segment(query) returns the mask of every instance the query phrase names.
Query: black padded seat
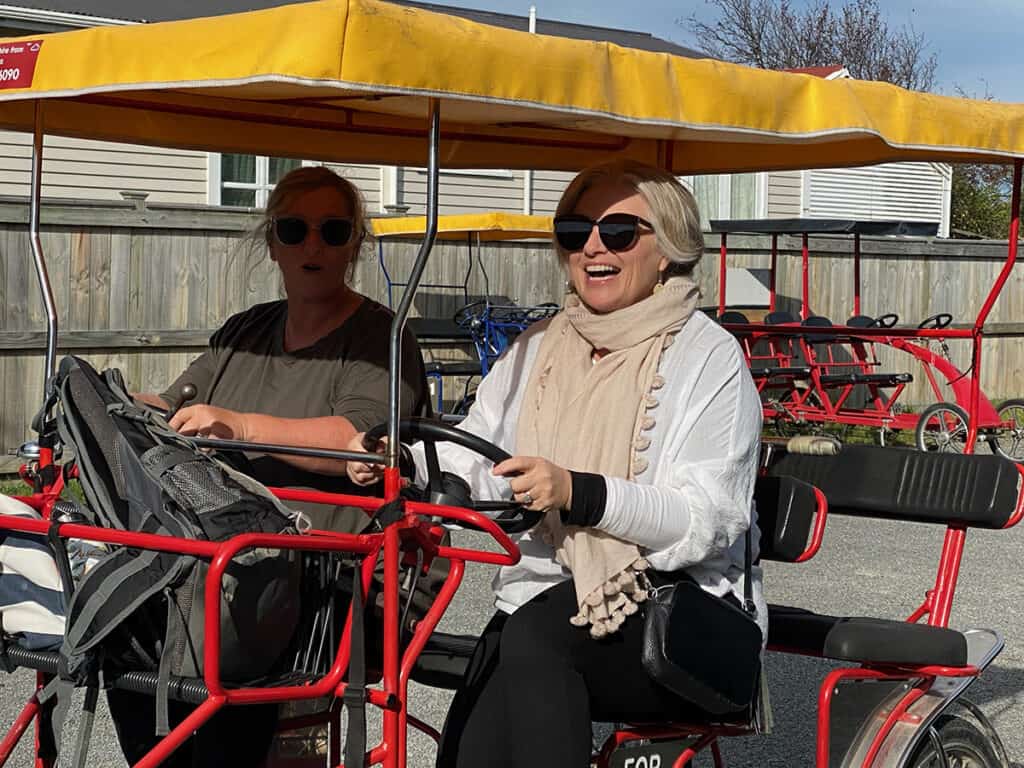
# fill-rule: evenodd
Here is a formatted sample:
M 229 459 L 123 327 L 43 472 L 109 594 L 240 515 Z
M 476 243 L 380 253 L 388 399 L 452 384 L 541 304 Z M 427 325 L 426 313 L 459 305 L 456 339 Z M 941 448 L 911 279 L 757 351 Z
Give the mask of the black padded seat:
M 718 322 L 724 324 L 749 324 L 749 320 L 742 312 L 731 310 L 722 313 L 718 318 Z
M 805 326 L 814 327 L 833 327 L 833 323 L 829 318 L 822 316 L 812 315 L 802 321 L 801 324 Z
M 765 324 L 773 324 L 796 323 L 797 319 L 790 313 L 785 311 L 774 311 L 765 316 L 764 320 Z
M 753 378 L 806 378 L 810 376 L 811 372 L 811 367 L 801 366 L 795 367 L 758 367 L 749 369 Z
M 408 319 L 407 324 L 409 328 L 420 341 L 453 340 L 461 340 L 472 341 L 472 335 L 469 330 L 461 327 L 451 319 L 443 318 L 430 318 L 416 317 Z
M 833 328 L 833 323 L 829 318 L 822 316 L 811 316 L 801 321 L 801 325 L 810 328 Z M 808 334 L 805 338 L 812 344 L 832 342 L 836 340 L 835 334 Z
M 482 374 L 481 363 L 477 361 L 447 362 L 440 361 L 430 362 L 425 364 L 425 371 L 427 375 L 458 376 L 478 376 Z
M 829 616 L 790 606 L 769 605 L 769 646 L 837 660 L 886 665 L 920 666 L 931 665 L 961 667 L 967 664 L 968 653 L 966 636 L 952 629 L 878 618 Z
M 775 454 L 768 471 L 769 476 L 792 476 L 818 487 L 827 497 L 830 513 L 948 525 L 962 525 L 995 529 L 1004 527 L 1015 511 L 1020 493 L 1021 476 L 1015 463 L 997 456 L 918 452 L 863 445 L 845 445 L 839 455 L 831 456 L 813 456 L 780 451 Z
M 419 683 L 432 687 L 455 690 L 460 686 L 478 641 L 477 636 L 467 635 L 457 635 L 439 632 L 434 632 L 427 641 L 411 672 L 411 678 Z
M 851 372 L 844 374 L 828 374 L 820 377 L 820 381 L 823 386 L 841 386 L 849 384 L 873 384 L 877 386 L 895 386 L 912 382 L 914 377 L 909 373 L 894 373 L 890 374 L 878 373 L 871 373 Z
M 757 523 L 760 530 L 759 559 L 794 563 L 806 552 L 818 514 L 818 496 L 814 487 L 795 478 L 783 476 L 779 477 L 760 477 L 756 480 L 754 493 L 757 515 Z
M 851 327 L 866 328 L 874 326 L 876 319 L 866 315 L 861 314 L 859 315 L 854 315 L 846 321 L 846 326 Z

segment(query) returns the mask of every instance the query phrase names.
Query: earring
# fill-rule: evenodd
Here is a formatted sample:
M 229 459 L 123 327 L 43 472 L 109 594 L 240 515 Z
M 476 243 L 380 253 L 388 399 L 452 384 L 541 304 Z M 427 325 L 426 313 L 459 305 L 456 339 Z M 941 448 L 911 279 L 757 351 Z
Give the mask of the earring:
M 664 285 L 665 279 L 665 272 L 660 272 L 658 281 L 655 285 L 652 290 L 652 295 L 657 293 L 661 291 Z

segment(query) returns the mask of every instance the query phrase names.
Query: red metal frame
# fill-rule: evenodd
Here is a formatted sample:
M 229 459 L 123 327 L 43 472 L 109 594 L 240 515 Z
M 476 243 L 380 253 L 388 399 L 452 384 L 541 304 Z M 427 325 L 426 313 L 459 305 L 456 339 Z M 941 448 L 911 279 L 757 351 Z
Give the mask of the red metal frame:
M 519 551 L 513 541 L 488 517 L 466 509 L 408 501 L 403 519 L 379 533 L 360 535 L 316 531 L 304 536 L 273 534 L 243 534 L 223 542 L 199 541 L 68 523 L 57 526 L 58 536 L 131 547 L 181 553 L 210 560 L 205 583 L 203 681 L 209 693 L 204 701 L 135 765 L 144 768 L 158 765 L 224 706 L 332 697 L 339 702 L 347 686 L 342 679 L 348 666 L 351 611 L 346 619 L 334 662 L 326 674 L 313 683 L 267 688 L 225 688 L 220 678 L 220 592 L 223 573 L 238 553 L 251 547 L 361 553 L 365 599 L 380 551 L 384 556 L 383 668 L 380 686 L 367 690 L 367 701 L 383 711 L 383 738 L 367 755 L 367 764 L 381 764 L 389 768 L 405 768 L 406 727 L 411 724 L 436 739 L 439 734 L 427 724 L 410 717 L 405 707 L 409 677 L 416 659 L 456 593 L 468 561 L 508 566 L 519 561 Z M 427 568 L 436 556 L 450 561 L 449 572 L 432 606 L 417 624 L 404 653 L 399 650 L 398 605 L 400 563 L 416 563 L 415 552 L 424 553 L 422 567 Z M 397 495 L 402 483 L 397 468 L 385 469 L 385 500 L 342 494 L 278 489 L 280 498 L 353 506 L 372 512 Z M 44 535 L 50 531 L 49 515 L 59 492 L 56 485 L 33 495 L 16 497 L 41 512 L 43 520 L 0 515 L 0 528 Z M 444 532 L 437 519 L 468 523 L 487 532 L 502 550 L 491 552 L 439 544 Z M 34 692 L 0 745 L 0 766 L 5 762 L 32 722 L 39 723 L 40 706 Z M 331 728 L 331 759 L 338 765 L 337 727 Z M 341 707 L 333 707 L 326 715 L 335 726 Z M 52 456 L 40 456 L 40 467 L 46 467 Z M 292 721 L 284 729 L 298 727 Z M 39 466 L 25 471 L 38 473 Z
M 57 527 L 59 536 L 194 555 L 210 561 L 206 583 L 204 677 L 209 697 L 136 765 L 146 767 L 158 765 L 221 707 L 251 703 L 333 697 L 337 703 L 347 687 L 342 678 L 348 663 L 351 617 L 349 613 L 331 670 L 313 683 L 272 688 L 225 688 L 220 679 L 220 581 L 233 557 L 248 547 L 285 548 L 306 551 L 340 551 L 361 554 L 365 592 L 380 551 L 385 558 L 383 668 L 380 684 L 368 691 L 368 702 L 383 711 L 382 741 L 367 752 L 367 764 L 381 764 L 389 768 L 404 768 L 407 728 L 412 725 L 436 739 L 438 731 L 409 715 L 405 706 L 412 666 L 457 591 L 468 561 L 510 565 L 518 560 L 518 549 L 509 537 L 484 515 L 461 508 L 407 501 L 404 518 L 381 533 L 361 535 L 318 532 L 305 536 L 243 534 L 225 542 L 195 541 L 67 523 Z M 906 667 L 889 665 L 836 670 L 826 677 L 819 691 L 817 767 L 828 766 L 830 704 L 836 684 L 845 679 L 918 680 L 891 711 L 870 748 L 867 767 L 899 719 L 937 676 L 960 677 L 978 675 L 975 666 L 955 668 L 934 666 Z M 423 553 L 423 568 L 438 556 L 451 561 L 450 571 L 433 606 L 418 624 L 404 652 L 398 646 L 398 564 L 415 562 L 416 551 Z M 598 766 L 606 766 L 614 749 L 631 740 L 693 738 L 694 742 L 676 757 L 674 766 L 687 766 L 701 751 L 710 750 L 715 766 L 724 766 L 717 739 L 752 732 L 750 725 L 675 724 L 656 728 L 636 727 L 615 732 L 595 759 Z M 966 532 L 961 526 L 948 527 L 934 584 L 920 607 L 907 620 L 916 621 L 927 615 L 929 624 L 946 627 L 955 591 Z M 437 523 L 438 518 L 482 527 L 500 545 L 501 552 L 488 552 L 440 544 L 443 530 Z M 355 506 L 372 512 L 384 499 L 281 489 L 281 497 Z M 38 722 L 40 707 L 33 694 L 0 746 L 0 765 L 33 721 Z M 329 756 L 333 766 L 341 764 L 337 725 L 340 709 L 336 703 L 326 713 L 282 723 L 282 731 L 313 722 L 331 722 Z M 818 507 L 809 543 L 795 562 L 810 560 L 820 547 L 826 523 L 827 499 L 815 488 Z M 0 528 L 46 535 L 49 521 L 0 516 Z M 41 493 L 19 498 L 47 514 L 55 497 L 51 488 Z M 1017 524 L 1024 516 L 1024 466 L 1017 465 L 1023 486 L 1005 528 Z M 386 490 L 394 494 L 401 485 L 397 470 L 386 470 Z
M 244 534 L 223 542 L 196 541 L 66 523 L 57 527 L 58 536 L 185 554 L 210 560 L 205 587 L 204 674 L 208 697 L 136 765 L 148 768 L 159 764 L 215 713 L 226 706 L 332 696 L 337 703 L 347 688 L 342 678 L 348 665 L 352 615 L 347 617 L 334 661 L 327 673 L 314 683 L 273 688 L 225 688 L 220 678 L 220 592 L 223 573 L 240 550 L 255 547 L 362 554 L 364 597 L 380 552 L 384 558 L 382 678 L 378 687 L 367 690 L 367 701 L 383 711 L 382 740 L 367 753 L 367 763 L 405 768 L 407 727 L 411 724 L 436 738 L 436 730 L 410 716 L 406 710 L 408 679 L 415 661 L 460 586 L 466 562 L 510 565 L 518 561 L 519 549 L 493 521 L 478 513 L 456 507 L 406 502 L 403 519 L 379 533 L 362 535 L 319 532 L 306 536 Z M 865 764 L 869 766 L 892 728 L 937 676 L 975 676 L 979 671 L 970 665 L 961 668 L 888 666 L 836 670 L 825 677 L 819 693 L 817 761 L 820 768 L 828 765 L 830 705 L 837 683 L 850 679 L 918 680 L 887 717 L 870 748 Z M 974 370 L 979 370 L 984 323 L 1016 260 L 1022 162 L 1015 161 L 1009 255 L 971 330 L 831 329 L 837 334 L 870 342 L 876 339 L 912 351 L 911 338 L 971 338 Z M 405 651 L 399 648 L 399 564 L 415 562 L 415 552 L 423 553 L 424 568 L 437 556 L 451 561 L 450 571 L 433 605 L 416 627 Z M 670 727 L 628 729 L 615 733 L 598 757 L 598 765 L 606 765 L 613 749 L 630 740 L 695 736 L 695 742 L 678 756 L 673 766 L 685 766 L 703 749 L 710 749 L 716 766 L 723 764 L 717 741 L 720 737 L 751 732 L 749 726 L 675 724 Z M 933 587 L 908 620 L 926 619 L 931 626 L 948 626 L 967 530 L 961 526 L 948 526 Z M 398 498 L 402 483 L 397 467 L 385 468 L 383 499 L 278 489 L 281 498 L 353 506 L 370 511 Z M 0 515 L 0 528 L 46 535 L 51 527 L 48 518 L 63 484 L 59 472 L 51 485 L 21 499 L 43 513 L 42 521 Z M 501 553 L 441 545 L 442 528 L 435 522 L 438 518 L 471 524 L 486 531 L 500 546 Z M 0 745 L 0 764 L 7 759 L 32 722 L 39 723 L 40 705 L 34 692 Z M 749 335 L 750 350 L 756 342 L 808 334 L 805 327 L 744 325 L 735 330 Z M 976 375 L 961 384 L 969 396 L 970 432 L 967 451 L 973 450 L 979 427 L 980 386 Z M 796 562 L 809 560 L 820 546 L 825 524 L 824 498 L 818 490 L 819 511 L 809 545 Z M 809 317 L 809 239 L 802 235 L 802 318 Z M 720 312 L 725 306 L 726 238 L 723 233 L 720 262 Z M 37 476 L 53 463 L 52 449 L 44 445 L 37 465 L 25 474 Z M 859 237 L 855 237 L 855 314 L 860 308 Z M 332 727 L 329 757 L 335 766 L 341 761 L 337 729 Z M 771 307 L 775 306 L 776 237 L 772 239 Z M 1023 493 L 1005 527 L 1018 523 L 1024 515 Z M 833 362 L 814 362 L 811 371 L 819 377 Z M 805 408 L 809 396 L 794 393 L 793 407 Z M 336 702 L 327 713 L 333 725 L 341 711 Z M 836 413 L 846 396 L 841 394 L 833 408 Z M 826 335 L 830 329 L 814 328 L 814 335 Z M 944 373 L 936 357 L 931 364 Z M 39 768 L 49 762 L 36 758 Z

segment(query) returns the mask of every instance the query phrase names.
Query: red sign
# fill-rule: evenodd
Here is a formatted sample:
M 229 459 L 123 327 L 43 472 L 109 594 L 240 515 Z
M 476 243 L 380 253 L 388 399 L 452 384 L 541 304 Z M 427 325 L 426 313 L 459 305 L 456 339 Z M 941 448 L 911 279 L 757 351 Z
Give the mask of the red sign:
M 6 42 L 0 42 L 0 89 L 12 89 L 27 88 L 31 86 L 38 56 L 43 40 L 34 40 L 32 41 Z

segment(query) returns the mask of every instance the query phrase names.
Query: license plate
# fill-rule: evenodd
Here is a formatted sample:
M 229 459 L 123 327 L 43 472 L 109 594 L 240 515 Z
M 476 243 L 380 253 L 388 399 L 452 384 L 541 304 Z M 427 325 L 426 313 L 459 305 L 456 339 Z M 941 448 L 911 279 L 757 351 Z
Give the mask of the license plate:
M 620 746 L 611 754 L 608 765 L 609 768 L 671 768 L 682 752 L 693 745 L 697 740 L 692 737 L 654 742 L 628 742 Z

